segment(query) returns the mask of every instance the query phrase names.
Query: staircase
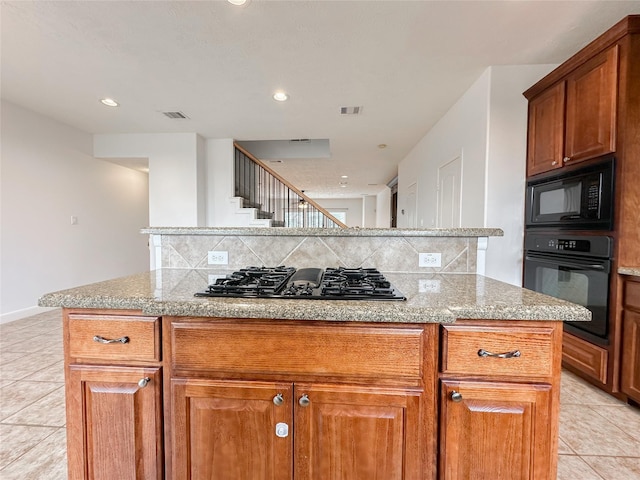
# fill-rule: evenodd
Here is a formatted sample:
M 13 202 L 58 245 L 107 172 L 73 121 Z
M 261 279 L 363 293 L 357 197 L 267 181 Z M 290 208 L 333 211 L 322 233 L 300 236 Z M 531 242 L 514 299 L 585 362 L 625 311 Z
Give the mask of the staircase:
M 234 143 L 235 151 L 234 169 L 235 187 L 235 193 L 234 202 L 238 202 L 239 214 L 246 214 L 251 216 L 248 222 L 250 226 L 314 228 L 344 228 L 348 227 L 333 216 L 329 212 L 307 196 L 258 159 L 238 145 Z

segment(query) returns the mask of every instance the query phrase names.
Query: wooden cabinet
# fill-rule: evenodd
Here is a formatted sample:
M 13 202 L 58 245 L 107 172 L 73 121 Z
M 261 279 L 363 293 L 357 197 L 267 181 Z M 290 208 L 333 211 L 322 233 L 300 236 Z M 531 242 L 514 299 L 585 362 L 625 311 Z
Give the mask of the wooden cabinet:
M 562 323 L 553 321 L 544 326 L 523 322 L 512 323 L 459 321 L 455 324 L 442 327 L 440 410 L 440 478 L 444 480 L 502 478 L 526 480 L 555 480 L 557 464 L 557 419 L 559 408 L 559 385 Z
M 160 323 L 158 317 L 146 317 L 128 312 L 65 311 L 63 317 L 65 348 L 68 473 L 69 479 L 111 480 L 115 478 L 127 480 L 164 478 L 162 396 L 162 372 L 160 367 L 159 334 Z
M 295 430 L 294 479 L 299 480 L 368 480 L 378 478 L 388 480 L 416 480 L 426 478 L 422 458 L 424 433 L 421 416 L 422 391 L 415 389 L 372 388 L 352 385 L 335 385 L 295 384 L 294 420 Z
M 616 126 L 618 55 L 618 46 L 616 45 L 588 61 L 568 76 L 566 82 L 566 114 L 564 155 L 563 162 L 568 165 L 600 156 L 615 151 Z
M 165 341 L 165 351 L 171 350 L 171 478 L 247 480 L 367 480 L 377 478 L 388 480 L 419 480 L 436 477 L 436 381 L 437 325 L 334 325 L 316 322 L 229 321 L 222 319 L 175 319 L 167 324 L 170 332 Z
M 621 391 L 640 404 L 640 280 L 636 277 L 624 277 L 623 310 L 623 342 L 621 354 Z
M 604 155 L 615 151 L 617 99 L 618 47 L 614 46 L 608 50 L 596 56 L 573 71 L 563 79 L 530 99 L 529 107 L 527 173 L 530 176 L 560 168 Z
M 372 478 L 405 480 L 422 478 L 420 411 L 421 392 L 327 384 L 295 384 L 177 379 L 172 382 L 174 409 L 174 471 L 178 478 L 230 480 L 318 480 L 333 479 L 368 480 Z
M 531 384 L 443 380 L 441 394 L 441 422 L 443 426 L 441 441 L 442 463 L 442 479 L 484 480 L 490 478 L 503 479 L 553 479 L 549 469 L 552 460 L 548 440 L 552 436 L 550 419 L 552 403 L 551 384 Z
M 288 431 L 292 426 L 292 385 L 266 382 L 251 382 L 219 381 L 200 379 L 173 379 L 172 383 L 173 423 L 171 431 L 173 435 L 173 478 L 232 480 L 290 480 L 292 476 L 292 431 Z M 285 428 L 288 432 L 277 432 L 276 428 Z
M 529 101 L 528 138 L 527 176 L 534 175 L 562 167 L 562 159 L 564 155 L 564 117 L 565 95 L 565 82 L 560 82 Z
M 68 453 L 68 470 L 70 479 L 110 480 L 115 478 L 124 480 L 149 479 L 161 479 L 163 470 L 162 439 L 162 417 L 161 376 L 159 368 L 90 366 L 84 365 L 70 365 L 67 391 Z
M 528 180 L 535 180 L 535 175 L 554 176 L 573 169 L 572 164 L 585 165 L 595 163 L 604 155 L 612 155 L 615 159 L 614 172 L 613 225 L 601 234 L 612 237 L 613 245 L 612 273 L 609 287 L 608 334 L 607 342 L 597 344 L 567 332 L 564 336 L 563 355 L 564 366 L 605 391 L 624 399 L 623 391 L 629 396 L 630 368 L 627 355 L 622 353 L 623 349 L 629 352 L 629 337 L 635 329 L 634 314 L 623 313 L 622 289 L 615 274 L 616 268 L 640 266 L 640 223 L 638 219 L 640 196 L 637 179 L 640 175 L 640 52 L 640 15 L 629 15 L 613 26 L 524 92 L 525 97 L 529 100 L 527 171 Z
M 561 323 L 547 322 L 458 320 L 455 324 L 396 324 L 181 317 L 146 317 L 134 312 L 64 310 L 64 319 L 69 479 L 311 480 L 417 480 L 495 478 L 550 480 L 555 478 L 559 392 Z

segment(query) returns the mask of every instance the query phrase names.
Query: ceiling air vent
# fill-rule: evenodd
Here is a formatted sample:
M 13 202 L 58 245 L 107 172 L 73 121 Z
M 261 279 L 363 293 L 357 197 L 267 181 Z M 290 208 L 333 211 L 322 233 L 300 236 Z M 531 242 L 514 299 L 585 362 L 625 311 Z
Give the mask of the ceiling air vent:
M 167 117 L 173 119 L 188 119 L 188 118 L 184 113 L 177 111 L 173 111 L 175 112 L 161 112 Z
M 300 144 L 303 143 L 310 143 L 310 139 L 306 138 L 301 138 L 303 139 L 290 139 L 289 142 L 292 143 Z
M 340 111 L 341 115 L 358 115 L 362 112 L 362 107 L 360 106 L 355 106 L 351 107 L 341 107 Z

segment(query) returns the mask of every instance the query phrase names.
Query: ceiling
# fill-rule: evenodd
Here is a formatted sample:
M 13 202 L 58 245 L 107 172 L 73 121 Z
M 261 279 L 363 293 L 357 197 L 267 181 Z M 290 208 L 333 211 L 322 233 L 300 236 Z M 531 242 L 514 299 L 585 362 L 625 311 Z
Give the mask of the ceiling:
M 629 13 L 640 13 L 640 1 L 282 1 L 253 0 L 242 8 L 222 1 L 2 1 L 1 6 L 1 94 L 4 99 L 90 133 L 196 132 L 206 138 L 231 138 L 242 140 L 330 139 L 329 158 L 285 158 L 268 164 L 313 198 L 350 197 L 376 193 L 397 174 L 398 164 L 489 65 L 559 64 Z M 277 90 L 284 90 L 291 96 L 287 102 L 275 102 L 271 95 Z M 360 115 L 340 115 L 344 106 L 362 106 Z M 121 106 L 109 109 L 98 101 L 105 96 L 116 99 Z M 162 112 L 183 112 L 188 119 L 168 119 Z

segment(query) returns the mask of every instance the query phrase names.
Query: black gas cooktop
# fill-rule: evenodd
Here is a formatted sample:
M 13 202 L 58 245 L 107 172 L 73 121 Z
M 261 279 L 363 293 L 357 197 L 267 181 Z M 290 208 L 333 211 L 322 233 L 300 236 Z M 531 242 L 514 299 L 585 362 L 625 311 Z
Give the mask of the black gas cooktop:
M 393 287 L 378 270 L 371 268 L 298 268 L 279 266 L 277 267 L 248 267 L 218 279 L 204 291 L 196 293 L 195 296 L 208 297 L 242 297 L 265 298 L 341 300 L 407 300 L 404 296 Z

